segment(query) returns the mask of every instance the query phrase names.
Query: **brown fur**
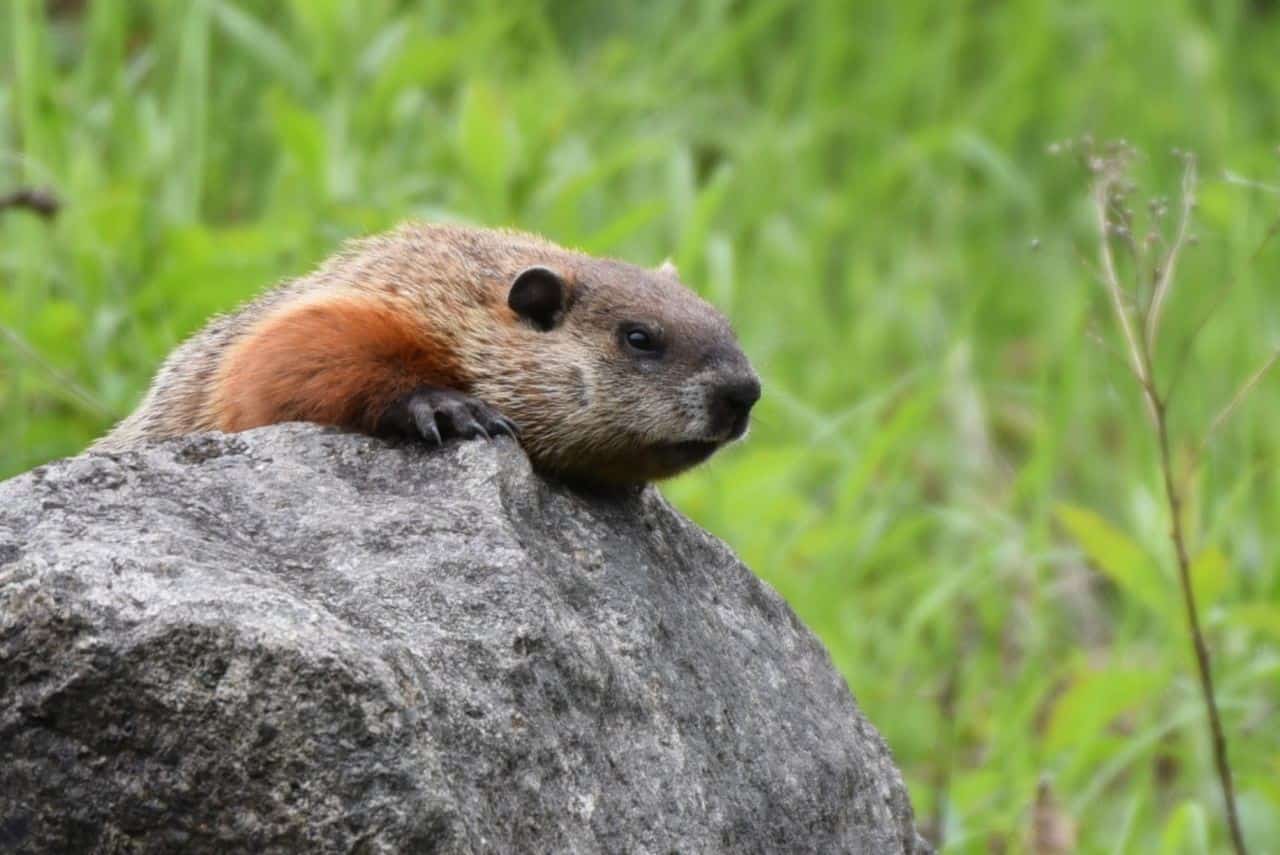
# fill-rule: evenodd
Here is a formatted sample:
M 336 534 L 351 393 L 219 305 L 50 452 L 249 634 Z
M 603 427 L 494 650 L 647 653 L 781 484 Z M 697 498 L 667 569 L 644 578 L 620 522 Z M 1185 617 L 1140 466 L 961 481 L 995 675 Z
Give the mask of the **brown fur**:
M 653 271 L 564 249 L 535 236 L 510 231 L 409 224 L 389 234 L 354 242 L 309 276 L 283 283 L 233 313 L 216 318 L 171 353 L 136 411 L 95 444 L 95 450 L 118 451 L 142 440 L 208 430 L 237 431 L 283 421 L 305 420 L 371 432 L 391 403 L 422 386 L 457 390 L 479 399 L 517 424 L 522 445 L 539 469 L 588 479 L 637 482 L 667 476 L 688 467 L 737 435 L 712 417 L 709 395 L 728 379 L 755 378 L 723 317 L 680 283 L 671 265 Z M 566 283 L 568 308 L 551 329 L 538 329 L 508 307 L 508 291 L 521 272 L 535 266 L 550 269 Z M 669 345 L 661 361 L 638 359 L 621 344 L 620 329 L 636 320 L 660 331 Z
M 344 296 L 287 307 L 266 318 L 226 353 L 214 382 L 209 419 L 220 431 L 234 432 L 285 421 L 307 421 L 371 431 L 392 401 L 423 385 L 467 390 L 453 354 L 457 346 L 441 331 L 415 325 L 413 316 L 396 311 L 392 305 L 366 297 L 353 298 Z

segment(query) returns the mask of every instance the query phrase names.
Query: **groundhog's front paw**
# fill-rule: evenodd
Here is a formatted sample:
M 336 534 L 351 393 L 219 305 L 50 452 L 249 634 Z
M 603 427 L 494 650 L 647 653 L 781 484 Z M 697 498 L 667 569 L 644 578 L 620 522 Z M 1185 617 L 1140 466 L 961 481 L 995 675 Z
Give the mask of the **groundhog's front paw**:
M 504 433 L 514 438 L 518 436 L 516 425 L 490 405 L 456 390 L 433 387 L 422 387 L 392 403 L 379 422 L 379 433 L 418 436 L 437 445 L 450 438 L 490 438 Z

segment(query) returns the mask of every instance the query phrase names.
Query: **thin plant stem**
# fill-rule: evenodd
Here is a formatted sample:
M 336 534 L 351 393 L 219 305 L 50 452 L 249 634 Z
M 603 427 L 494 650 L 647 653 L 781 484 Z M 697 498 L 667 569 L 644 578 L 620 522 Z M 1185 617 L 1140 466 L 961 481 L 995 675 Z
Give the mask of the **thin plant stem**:
M 1207 714 L 1214 761 L 1224 800 L 1228 829 L 1236 855 L 1248 855 L 1238 817 L 1232 771 L 1229 761 L 1227 744 L 1218 709 L 1208 649 L 1202 632 L 1196 600 L 1191 578 L 1191 567 L 1182 520 L 1182 496 L 1174 481 L 1169 438 L 1167 412 L 1164 404 L 1157 401 L 1157 430 L 1165 495 L 1171 517 L 1170 537 L 1174 545 L 1180 586 L 1197 666 L 1200 687 Z
M 1193 155 L 1187 155 L 1182 181 L 1181 196 L 1181 213 L 1176 236 L 1161 265 L 1159 278 L 1152 296 L 1151 307 L 1147 315 L 1146 346 L 1151 353 L 1155 352 L 1161 317 L 1173 284 L 1179 256 L 1187 240 L 1191 218 L 1195 204 L 1196 163 Z
M 1103 283 L 1112 302 L 1112 307 L 1123 334 L 1133 373 L 1144 390 L 1149 390 L 1150 382 L 1146 361 L 1124 302 L 1123 292 L 1110 244 L 1110 233 L 1108 211 L 1108 200 L 1114 180 L 1109 176 L 1097 182 L 1094 195 L 1095 209 L 1100 235 L 1100 263 Z
M 1100 258 L 1104 283 L 1112 300 L 1113 309 L 1120 324 L 1132 363 L 1132 367 L 1139 380 L 1146 384 L 1147 378 L 1137 339 L 1134 333 L 1128 312 L 1125 308 L 1120 284 L 1107 230 L 1108 217 L 1106 197 L 1110 190 L 1110 182 L 1104 182 L 1100 185 L 1095 202 L 1098 216 L 1102 231 Z
M 76 400 L 100 417 L 112 418 L 116 415 L 98 398 L 81 384 L 49 362 L 43 355 L 16 332 L 5 325 L 0 324 L 0 338 L 8 340 L 15 350 L 20 352 L 46 372 L 51 377 Z
M 1175 479 L 1168 416 L 1169 395 L 1162 396 L 1156 381 L 1154 354 L 1163 310 L 1171 293 L 1178 255 L 1186 244 L 1194 205 L 1196 178 L 1194 159 L 1188 154 L 1182 180 L 1182 213 L 1175 238 L 1165 255 L 1146 315 L 1143 335 L 1136 334 L 1110 244 L 1112 230 L 1108 204 L 1124 165 L 1123 160 L 1104 163 L 1094 186 L 1094 202 L 1099 237 L 1102 278 L 1128 351 L 1132 372 L 1138 382 L 1158 440 L 1159 462 L 1170 520 L 1169 535 L 1174 548 L 1180 588 L 1195 659 L 1200 688 L 1206 712 L 1213 757 L 1225 805 L 1226 820 L 1234 851 L 1239 855 L 1248 855 L 1239 821 L 1234 786 L 1225 734 L 1218 709 L 1208 648 L 1205 641 L 1191 577 L 1191 566 L 1183 520 L 1184 497 Z M 1280 350 L 1249 378 L 1209 427 L 1205 441 L 1227 420 L 1280 357 Z
M 1265 376 L 1280 360 L 1280 349 L 1277 349 L 1241 386 L 1228 403 L 1215 417 L 1209 427 L 1196 454 L 1196 460 L 1199 460 L 1216 434 L 1226 422 L 1230 419 Z

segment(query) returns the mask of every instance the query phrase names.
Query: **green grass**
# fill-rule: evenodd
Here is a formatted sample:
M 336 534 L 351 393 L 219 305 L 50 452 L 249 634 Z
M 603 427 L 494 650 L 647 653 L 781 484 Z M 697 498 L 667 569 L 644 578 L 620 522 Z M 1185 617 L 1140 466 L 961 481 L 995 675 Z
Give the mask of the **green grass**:
M 0 6 L 0 186 L 52 185 L 66 205 L 52 226 L 17 211 L 0 217 L 0 477 L 76 451 L 132 407 L 156 365 L 181 336 L 280 277 L 304 272 L 345 239 L 412 216 L 521 226 L 585 249 L 652 264 L 672 255 L 687 280 L 732 315 L 767 389 L 750 441 L 664 489 L 685 511 L 731 543 L 818 631 L 905 770 L 922 824 L 943 814 L 948 852 L 1031 852 L 1037 788 L 1044 781 L 1084 852 L 1219 852 L 1226 841 L 1184 626 L 1177 610 L 1152 441 L 1134 385 L 1089 329 L 1110 330 L 1104 294 L 1077 253 L 1092 253 L 1084 174 L 1068 159 L 1047 156 L 1050 143 L 1084 133 L 1129 139 L 1146 153 L 1138 172 L 1152 192 L 1176 191 L 1175 145 L 1199 152 L 1204 176 L 1197 231 L 1168 321 L 1166 359 L 1224 282 L 1236 285 L 1197 343 L 1176 406 L 1179 456 L 1238 382 L 1280 342 L 1280 242 L 1248 260 L 1280 208 L 1280 192 L 1223 181 L 1224 170 L 1280 186 L 1280 9 L 1270 2 L 846 3 L 834 0 L 623 4 L 221 0 L 94 2 L 54 17 L 32 0 Z M 1195 486 L 1188 520 L 1210 600 L 1205 609 L 1247 836 L 1260 853 L 1280 840 L 1280 379 L 1271 378 L 1217 440 Z

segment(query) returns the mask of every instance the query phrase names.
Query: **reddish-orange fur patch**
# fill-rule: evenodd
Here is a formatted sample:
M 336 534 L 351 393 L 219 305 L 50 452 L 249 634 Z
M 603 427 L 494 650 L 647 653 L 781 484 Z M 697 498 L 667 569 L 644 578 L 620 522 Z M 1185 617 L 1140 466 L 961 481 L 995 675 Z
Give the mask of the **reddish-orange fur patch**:
M 465 389 L 449 340 L 432 335 L 392 306 L 371 298 L 344 296 L 287 307 L 272 315 L 228 351 L 219 370 L 211 403 L 217 428 L 228 433 L 285 421 L 308 421 L 370 431 L 391 402 L 422 385 Z

